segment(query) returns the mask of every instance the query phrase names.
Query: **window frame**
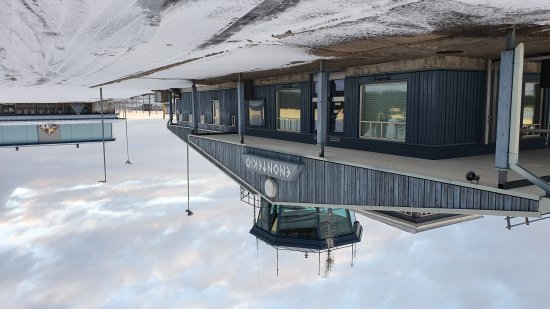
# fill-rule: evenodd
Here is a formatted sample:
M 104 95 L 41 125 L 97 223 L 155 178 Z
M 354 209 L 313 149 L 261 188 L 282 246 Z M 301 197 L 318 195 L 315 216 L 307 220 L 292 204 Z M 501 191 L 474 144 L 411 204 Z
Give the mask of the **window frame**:
M 409 102 L 408 97 L 410 85 L 408 79 L 396 79 L 394 80 L 387 80 L 379 81 L 377 80 L 364 82 L 359 84 L 359 89 L 360 93 L 359 98 L 359 109 L 358 132 L 358 136 L 360 139 L 371 140 L 375 140 L 389 142 L 402 143 L 406 143 L 407 141 L 406 131 L 407 127 L 407 119 L 405 119 L 405 137 L 403 140 L 399 139 L 386 138 L 382 137 L 372 137 L 362 136 L 361 131 L 362 116 L 366 104 L 363 104 L 364 92 L 364 87 L 369 85 L 386 84 L 395 83 L 393 84 L 402 83 L 406 85 L 407 89 L 406 93 L 405 112 L 406 113 L 409 106 Z
M 302 125 L 301 125 L 303 110 L 302 93 L 302 89 L 298 88 L 282 88 L 280 89 L 275 89 L 275 130 L 278 131 L 292 133 L 301 133 L 302 131 Z M 300 114 L 298 120 L 299 120 L 299 124 L 298 130 L 288 130 L 279 128 L 279 109 L 279 93 L 282 91 L 291 91 L 298 92 L 300 96 L 299 108 Z
M 253 98 L 255 99 L 250 99 L 247 101 L 248 109 L 248 118 L 247 116 L 248 125 L 249 127 L 260 128 L 265 128 L 266 126 L 266 102 L 265 98 Z M 250 102 L 252 102 L 253 101 L 261 101 L 262 103 L 262 125 L 255 125 L 251 124 L 250 119 Z

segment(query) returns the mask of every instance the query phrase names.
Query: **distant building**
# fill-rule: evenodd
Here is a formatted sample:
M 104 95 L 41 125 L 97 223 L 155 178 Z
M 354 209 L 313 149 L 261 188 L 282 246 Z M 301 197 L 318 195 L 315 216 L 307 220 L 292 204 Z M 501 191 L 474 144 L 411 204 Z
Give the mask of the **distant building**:
M 115 110 L 116 102 L 104 102 L 103 111 L 104 126 L 102 130 L 101 115 L 101 106 L 99 102 L 93 103 L 48 103 L 24 104 L 20 103 L 12 104 L 0 104 L 0 147 L 9 147 L 32 146 L 60 144 L 76 144 L 106 141 L 114 141 L 112 122 L 119 118 Z

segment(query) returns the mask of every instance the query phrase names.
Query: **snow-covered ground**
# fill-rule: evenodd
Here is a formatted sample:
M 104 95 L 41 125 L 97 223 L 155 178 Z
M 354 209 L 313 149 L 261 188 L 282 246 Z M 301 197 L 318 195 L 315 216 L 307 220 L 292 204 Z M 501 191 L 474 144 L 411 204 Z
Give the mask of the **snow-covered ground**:
M 98 99 L 99 91 L 88 87 L 136 73 L 180 62 L 190 62 L 173 68 L 165 74 L 178 80 L 146 80 L 117 84 L 105 89 L 105 97 L 127 97 L 154 88 L 186 86 L 190 83 L 186 79 L 219 76 L 230 73 L 287 66 L 298 61 L 311 61 L 319 58 L 308 53 L 308 48 L 324 46 L 348 40 L 386 35 L 404 35 L 428 33 L 448 25 L 491 24 L 550 24 L 550 2 L 546 0 L 464 0 L 460 1 L 442 0 L 308 0 L 241 0 L 237 1 L 199 0 L 0 0 L 0 102 L 44 102 Z

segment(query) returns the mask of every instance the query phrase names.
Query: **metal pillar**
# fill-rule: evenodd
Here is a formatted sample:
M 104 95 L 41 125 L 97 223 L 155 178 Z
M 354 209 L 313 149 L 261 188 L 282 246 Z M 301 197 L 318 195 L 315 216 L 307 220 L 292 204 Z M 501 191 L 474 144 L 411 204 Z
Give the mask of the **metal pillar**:
M 107 179 L 106 178 L 106 160 L 105 143 L 105 139 L 104 120 L 103 105 L 103 101 L 102 88 L 100 88 L 100 101 L 101 115 L 102 135 L 103 158 L 104 172 L 104 179 L 97 182 L 104 183 L 106 183 Z
M 126 145 L 127 157 L 127 161 L 124 163 L 130 165 L 132 164 L 129 157 L 129 145 L 128 134 L 127 117 L 127 105 L 125 102 L 124 107 L 124 114 L 126 138 Z
M 173 112 L 172 99 L 173 101 L 172 93 L 170 90 L 168 93 L 169 115 L 169 123 L 172 124 L 173 118 Z
M 198 125 L 200 117 L 199 116 L 199 107 L 197 90 L 196 86 L 195 81 L 193 81 L 192 90 L 192 101 L 193 121 L 193 126 L 195 133 L 198 129 Z
M 522 120 L 521 117 L 522 113 L 521 108 L 523 81 L 523 64 L 524 52 L 523 43 L 520 43 L 514 52 L 513 66 L 512 89 L 510 105 L 511 112 L 510 117 L 510 137 L 508 155 L 508 161 L 510 165 L 518 164 L 520 133 Z
M 190 174 L 189 167 L 189 145 L 188 142 L 186 147 L 187 166 L 187 208 L 186 212 L 188 216 L 194 215 L 193 214 L 193 213 L 190 209 L 190 181 L 189 172 Z
M 506 51 L 501 52 L 499 87 L 497 124 L 496 137 L 495 160 L 495 167 L 498 171 L 498 188 L 504 188 L 507 182 L 507 172 L 509 168 L 508 159 L 508 154 L 510 139 L 510 124 L 511 118 L 513 78 L 514 53 L 514 41 L 515 33 L 513 31 L 508 34 L 506 41 Z
M 493 120 L 491 116 L 491 104 L 492 100 L 491 96 L 492 90 L 492 60 L 487 60 L 486 67 L 486 96 L 485 119 L 485 127 L 484 142 L 486 145 L 489 143 L 491 123 Z
M 328 100 L 330 92 L 328 86 L 329 80 L 328 73 L 324 71 L 322 60 L 320 66 L 320 71 L 318 74 L 318 82 L 319 88 L 318 92 L 317 113 L 317 143 L 320 147 L 320 151 L 319 156 L 324 158 L 324 148 L 327 143 L 328 109 Z
M 505 188 L 508 169 L 511 169 L 545 191 L 546 196 L 550 198 L 550 184 L 526 169 L 520 166 L 518 161 L 521 125 L 521 109 L 523 78 L 524 47 L 522 42 L 513 50 L 502 51 L 501 62 L 500 81 L 497 132 L 497 141 L 495 157 L 495 166 L 499 171 L 499 179 L 498 188 Z M 512 48 L 511 43 L 513 42 L 514 32 L 511 32 L 507 40 L 507 48 Z
M 238 133 L 240 136 L 240 143 L 242 144 L 244 143 L 245 123 L 245 101 L 244 88 L 244 84 L 242 80 L 242 74 L 239 74 L 239 79 L 237 83 L 237 96 L 238 102 L 237 100 L 238 106 L 237 119 Z

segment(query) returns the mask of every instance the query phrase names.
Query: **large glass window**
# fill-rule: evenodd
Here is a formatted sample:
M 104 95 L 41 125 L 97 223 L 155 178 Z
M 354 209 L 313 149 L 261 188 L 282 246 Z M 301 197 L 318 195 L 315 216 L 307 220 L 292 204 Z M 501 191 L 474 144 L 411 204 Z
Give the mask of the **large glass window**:
M 405 141 L 406 131 L 406 116 L 407 94 L 407 82 L 390 82 L 386 83 L 368 84 L 361 86 L 361 106 L 360 129 L 360 136 L 366 138 L 388 139 L 399 141 Z
M 278 90 L 276 93 L 277 111 L 277 129 L 287 131 L 300 132 L 301 104 L 301 94 L 299 89 L 286 89 L 282 90 Z
M 263 127 L 265 124 L 265 107 L 264 100 L 255 99 L 253 100 L 249 100 L 249 125 L 252 126 L 259 126 Z
M 524 93 L 522 103 L 522 129 L 542 129 L 542 118 L 541 116 L 543 112 L 542 109 L 541 90 L 539 82 L 524 82 Z M 540 133 L 526 132 L 522 134 L 525 137 L 536 137 L 540 136 Z

